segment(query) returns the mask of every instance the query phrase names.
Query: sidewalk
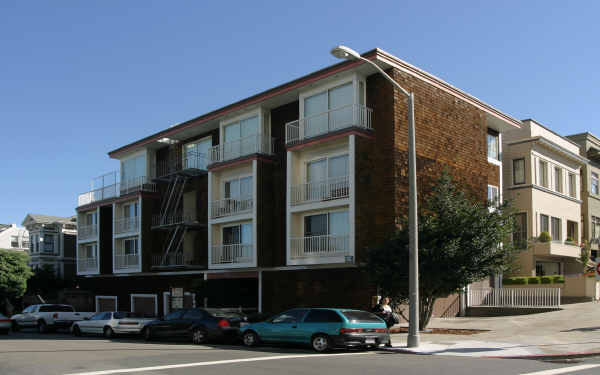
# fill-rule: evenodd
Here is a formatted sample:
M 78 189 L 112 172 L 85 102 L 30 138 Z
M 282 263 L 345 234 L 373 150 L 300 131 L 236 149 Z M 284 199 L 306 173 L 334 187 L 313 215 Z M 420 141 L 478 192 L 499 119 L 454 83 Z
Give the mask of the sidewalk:
M 436 334 L 420 334 L 421 344 L 418 349 L 406 348 L 406 334 L 392 334 L 392 347 L 386 350 L 391 350 L 423 354 L 489 357 L 555 356 L 570 356 L 594 353 L 600 354 L 600 304 L 591 302 L 563 306 L 563 310 L 538 314 L 502 317 L 434 319 L 429 324 L 429 328 L 466 329 L 482 329 L 491 331 L 468 335 Z

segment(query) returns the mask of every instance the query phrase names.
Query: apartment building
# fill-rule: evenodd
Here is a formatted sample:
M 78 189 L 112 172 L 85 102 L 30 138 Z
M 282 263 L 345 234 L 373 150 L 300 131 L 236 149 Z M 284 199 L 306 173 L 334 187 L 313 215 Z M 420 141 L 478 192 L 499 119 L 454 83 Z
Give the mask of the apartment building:
M 397 218 L 408 213 L 407 101 L 371 66 L 358 62 L 342 62 L 166 129 L 109 152 L 121 165 L 120 171 L 95 180 L 91 191 L 80 195 L 77 210 L 79 219 L 78 270 L 80 287 L 95 293 L 97 309 L 127 309 L 160 314 L 168 312 L 173 303 L 169 292 L 175 287 L 181 297 L 177 306 L 199 304 L 215 307 L 241 307 L 273 312 L 292 306 L 340 306 L 368 308 L 376 289 L 357 267 L 364 259 L 366 249 L 380 243 L 396 229 Z M 502 196 L 501 134 L 520 127 L 520 122 L 455 87 L 377 48 L 364 54 L 415 95 L 419 193 L 428 193 L 446 167 L 464 189 L 472 191 L 483 200 Z M 200 285 L 205 298 L 193 298 Z
M 583 133 L 569 136 L 567 138 L 577 143 L 580 147 L 580 154 L 589 161 L 582 170 L 581 179 L 581 199 L 583 203 L 582 209 L 583 219 L 583 238 L 591 243 L 592 257 L 596 258 L 600 256 L 600 139 L 591 133 Z
M 10 250 L 25 251 L 29 250 L 29 236 L 27 231 L 24 227 L 19 227 L 15 223 L 11 224 L 0 224 L 0 249 Z
M 505 198 L 511 202 L 516 211 L 516 220 L 519 229 L 513 234 L 515 243 L 523 249 L 518 260 L 518 275 L 536 276 L 580 273 L 581 267 L 577 261 L 580 256 L 580 247 L 582 236 L 581 216 L 582 212 L 582 199 L 580 191 L 580 174 L 587 161 L 579 155 L 579 145 L 555 133 L 533 119 L 523 120 L 523 126 L 519 129 L 506 132 L 503 139 L 503 156 L 505 189 Z M 540 241 L 540 235 L 544 232 L 550 235 L 551 240 L 546 242 Z
M 77 229 L 77 224 L 76 217 L 61 217 L 36 214 L 27 214 L 22 224 L 29 232 L 29 246 L 30 264 L 34 270 L 47 265 L 51 266 L 55 271 L 58 276 L 67 279 L 71 279 L 76 276 L 75 267 L 76 254 L 75 253 Z

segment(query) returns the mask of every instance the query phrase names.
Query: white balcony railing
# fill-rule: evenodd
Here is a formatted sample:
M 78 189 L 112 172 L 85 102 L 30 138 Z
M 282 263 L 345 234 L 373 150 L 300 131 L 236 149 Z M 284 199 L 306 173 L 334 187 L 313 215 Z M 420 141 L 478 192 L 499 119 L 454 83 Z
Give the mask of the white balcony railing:
M 137 232 L 140 226 L 140 216 L 134 216 L 132 217 L 124 217 L 119 219 L 115 219 L 114 223 L 115 225 L 115 234 L 120 234 L 124 233 Z
M 201 260 L 193 258 L 192 254 L 177 253 L 175 254 L 167 254 L 166 256 L 160 255 L 154 255 L 152 258 L 152 267 L 178 267 L 186 266 L 188 267 L 193 266 L 197 266 L 201 265 Z
M 356 127 L 367 129 L 372 129 L 372 109 L 361 105 L 351 104 L 345 106 L 307 117 L 286 124 L 286 144 L 300 141 L 304 139 L 314 137 L 345 128 Z
M 196 170 L 203 171 L 207 169 L 208 161 L 208 155 L 201 153 L 187 151 L 183 158 L 179 158 L 170 160 L 162 160 L 155 164 L 155 177 L 163 177 L 184 170 Z
M 210 147 L 210 162 L 213 163 L 222 162 L 239 158 L 245 156 L 258 153 L 270 155 L 273 154 L 273 147 L 274 139 L 260 134 L 256 134 L 238 140 Z
M 89 225 L 79 225 L 78 228 L 78 236 L 79 240 L 85 240 L 89 239 L 94 238 L 97 236 L 98 232 L 98 225 L 96 224 L 93 224 Z
M 112 172 L 94 179 L 93 187 L 100 186 L 78 196 L 78 207 L 104 200 L 139 191 L 147 191 L 156 192 L 156 184 L 150 182 L 146 176 L 141 176 L 129 179 L 119 182 L 117 179 L 117 172 Z M 110 180 L 110 184 L 105 183 Z
M 117 254 L 114 256 L 115 262 L 115 269 L 121 269 L 138 268 L 140 264 L 139 255 L 137 254 Z
M 290 255 L 292 259 L 327 257 L 335 257 L 348 255 L 350 250 L 349 235 L 328 235 L 314 236 L 291 238 L 291 253 Z
M 253 262 L 254 256 L 253 245 L 249 244 L 231 244 L 227 245 L 213 245 L 211 248 L 211 264 L 215 265 L 222 264 L 228 264 L 249 263 Z
M 298 185 L 294 185 L 290 187 L 290 201 L 291 205 L 296 205 L 304 203 L 316 202 L 330 200 L 345 198 L 349 197 L 350 185 L 350 181 L 349 176 L 342 176 L 320 181 L 306 183 Z
M 250 196 L 249 198 L 230 199 L 224 199 L 211 202 L 211 217 L 212 219 L 230 216 L 248 212 L 252 211 L 253 205 L 253 200 Z
M 150 182 L 147 176 L 140 176 L 131 178 L 120 182 L 120 195 L 123 195 L 135 192 L 141 191 L 145 191 L 156 192 L 156 184 Z
M 78 267 L 77 265 L 78 272 L 83 272 L 96 271 L 98 267 L 98 259 L 96 258 L 78 258 L 77 261 Z
M 119 185 L 120 184 L 116 183 L 111 185 L 106 186 L 78 195 L 78 206 L 81 206 L 89 204 L 118 196 L 119 190 Z

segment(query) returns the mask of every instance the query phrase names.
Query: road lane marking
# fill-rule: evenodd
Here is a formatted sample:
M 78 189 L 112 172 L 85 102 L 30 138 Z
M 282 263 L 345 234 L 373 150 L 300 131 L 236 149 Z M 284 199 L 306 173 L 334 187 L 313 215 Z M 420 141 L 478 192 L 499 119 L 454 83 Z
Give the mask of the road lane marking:
M 357 353 L 347 353 L 325 354 L 288 355 L 259 357 L 225 360 L 200 362 L 168 365 L 145 367 L 135 368 L 119 369 L 105 370 L 67 374 L 64 375 L 101 375 L 127 373 L 148 371 L 152 371 L 181 368 L 227 364 L 275 360 L 286 359 L 316 358 L 323 357 L 329 357 L 355 355 L 359 355 L 372 354 L 369 352 L 361 352 Z
M 554 369 L 528 373 L 520 375 L 555 375 L 569 373 L 593 368 L 600 367 L 600 364 L 589 364 L 585 365 L 581 365 Z

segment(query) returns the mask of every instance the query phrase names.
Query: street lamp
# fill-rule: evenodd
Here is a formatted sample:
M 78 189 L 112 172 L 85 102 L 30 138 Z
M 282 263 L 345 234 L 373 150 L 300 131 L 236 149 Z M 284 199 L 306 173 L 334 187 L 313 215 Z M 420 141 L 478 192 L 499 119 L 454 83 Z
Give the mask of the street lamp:
M 405 95 L 407 96 L 409 108 L 408 113 L 409 161 L 409 287 L 410 291 L 409 296 L 409 333 L 407 341 L 407 347 L 418 347 L 420 342 L 419 333 L 419 287 L 418 264 L 418 227 L 417 204 L 416 154 L 415 139 L 414 112 L 414 94 L 404 89 L 382 69 L 372 61 L 362 57 L 359 53 L 343 45 L 339 45 L 331 50 L 331 54 L 337 58 L 351 60 L 359 60 L 368 63 L 374 67 L 389 81 Z

